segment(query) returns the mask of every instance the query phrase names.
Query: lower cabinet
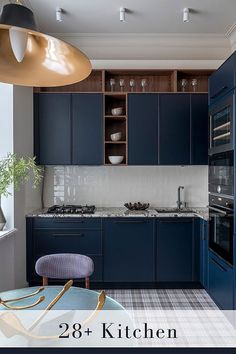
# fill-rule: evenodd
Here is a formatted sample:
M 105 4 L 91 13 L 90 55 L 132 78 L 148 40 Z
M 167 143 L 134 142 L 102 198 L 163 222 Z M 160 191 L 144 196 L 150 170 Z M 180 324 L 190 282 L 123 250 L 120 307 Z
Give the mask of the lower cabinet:
M 197 264 L 194 234 L 194 218 L 174 217 L 168 218 L 158 219 L 156 233 L 157 231 L 156 254 L 156 282 L 186 282 L 197 281 L 197 275 L 198 273 Z M 196 247 L 198 250 L 197 243 L 196 243 Z
M 155 279 L 154 274 L 154 232 L 155 220 L 151 218 L 108 218 L 103 220 L 104 254 L 104 282 L 154 282 Z
M 220 258 L 212 252 L 210 250 L 209 255 L 209 279 L 208 290 L 213 299 L 220 308 L 224 310 L 232 310 L 234 307 L 234 275 L 233 268 L 226 263 Z
M 208 253 L 209 255 L 208 248 L 208 222 L 205 220 L 200 220 L 199 218 L 200 224 L 200 281 L 204 288 L 208 290 L 208 262 Z
M 103 281 L 103 267 L 102 244 L 102 237 L 101 220 L 97 219 L 79 218 L 80 219 L 56 218 L 49 219 L 43 218 L 27 218 L 27 279 L 30 284 L 32 284 L 40 281 L 40 277 L 35 273 L 35 264 L 38 258 L 45 255 L 59 253 L 75 253 L 87 255 L 94 261 L 94 267 L 95 271 L 91 277 L 91 281 Z

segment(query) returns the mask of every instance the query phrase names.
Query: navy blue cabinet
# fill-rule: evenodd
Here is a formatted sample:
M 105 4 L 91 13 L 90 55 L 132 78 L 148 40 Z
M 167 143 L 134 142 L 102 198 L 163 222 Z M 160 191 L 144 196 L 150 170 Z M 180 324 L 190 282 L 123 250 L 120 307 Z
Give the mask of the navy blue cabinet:
M 102 94 L 83 94 L 78 93 L 74 94 L 50 93 L 41 93 L 34 96 L 34 105 L 35 127 L 34 131 L 35 149 L 35 154 L 37 158 L 37 163 L 43 165 L 98 165 L 103 163 L 103 96 Z
M 71 117 L 70 113 L 71 107 L 71 98 L 70 94 L 61 94 L 52 93 L 48 94 L 34 94 L 34 106 L 35 128 L 34 136 L 35 152 L 37 159 L 37 163 L 44 165 L 67 165 L 71 164 Z
M 140 218 L 108 218 L 104 220 L 104 282 L 154 282 L 154 219 Z
M 208 289 L 210 294 L 219 307 L 224 310 L 230 310 L 234 309 L 234 275 L 233 268 L 212 252 L 210 250 L 209 255 L 209 280 Z
M 190 96 L 191 104 L 191 148 L 190 146 L 191 152 L 191 165 L 208 165 L 208 94 L 193 94 Z
M 200 226 L 200 281 L 204 288 L 208 290 L 208 263 L 209 265 L 208 256 L 209 252 L 208 251 L 208 222 L 205 220 L 200 220 L 199 218 Z
M 209 79 L 209 103 L 212 104 L 225 94 L 235 87 L 236 83 L 236 52 L 234 52 L 220 67 L 220 68 L 211 75 Z
M 95 272 L 91 277 L 91 281 L 103 281 L 103 255 L 102 238 L 101 219 L 74 218 L 27 218 L 27 279 L 30 284 L 34 284 L 40 281 L 40 279 L 35 272 L 35 264 L 38 258 L 47 254 L 64 253 L 75 253 L 87 255 L 93 259 Z
M 191 161 L 190 140 L 190 94 L 178 94 L 159 94 L 159 136 L 158 140 L 159 144 L 159 165 L 189 165 Z
M 129 165 L 158 165 L 158 94 L 134 94 L 128 94 L 128 143 L 129 141 L 128 150 L 128 159 Z
M 157 234 L 156 253 L 156 280 L 159 282 L 187 282 L 196 280 L 195 277 L 195 271 L 194 266 L 195 266 L 194 231 L 194 223 L 192 218 L 173 218 L 162 218 L 157 220 L 157 226 L 156 230 Z
M 73 164 L 78 165 L 99 165 L 103 163 L 103 118 L 103 94 L 76 94 L 78 93 L 72 95 L 72 115 L 73 137 L 72 160 Z

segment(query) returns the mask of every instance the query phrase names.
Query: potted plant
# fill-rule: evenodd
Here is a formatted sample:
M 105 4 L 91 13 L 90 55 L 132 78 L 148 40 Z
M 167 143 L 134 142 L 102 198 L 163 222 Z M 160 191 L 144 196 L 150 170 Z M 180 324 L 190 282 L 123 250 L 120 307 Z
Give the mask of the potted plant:
M 32 174 L 33 180 L 33 188 L 36 188 L 40 182 L 42 178 L 41 171 L 41 167 L 36 166 L 35 162 L 35 158 L 26 157 L 26 158 L 21 157 L 17 157 L 17 155 L 9 153 L 6 157 L 0 160 L 0 231 L 5 227 L 6 221 L 3 212 L 1 208 L 1 195 L 6 197 L 11 195 L 9 188 L 12 184 L 15 190 L 19 190 L 22 183 L 28 181 Z

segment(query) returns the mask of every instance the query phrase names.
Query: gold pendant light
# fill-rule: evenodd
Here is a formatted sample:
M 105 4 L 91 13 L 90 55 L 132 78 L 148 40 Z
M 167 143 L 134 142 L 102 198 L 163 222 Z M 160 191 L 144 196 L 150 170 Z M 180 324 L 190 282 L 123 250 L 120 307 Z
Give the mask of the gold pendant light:
M 25 86 L 46 87 L 53 87 L 67 85 L 81 81 L 91 74 L 91 64 L 87 56 L 78 49 L 63 41 L 48 35 L 38 32 L 36 28 L 33 12 L 28 8 L 18 2 L 15 4 L 8 4 L 4 6 L 0 19 L 0 82 Z

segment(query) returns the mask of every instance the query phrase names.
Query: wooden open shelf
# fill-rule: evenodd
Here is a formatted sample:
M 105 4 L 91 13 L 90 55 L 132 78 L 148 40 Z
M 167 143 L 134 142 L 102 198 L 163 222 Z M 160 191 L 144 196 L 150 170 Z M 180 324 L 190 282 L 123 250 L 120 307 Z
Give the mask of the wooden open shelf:
M 214 70 L 187 70 L 183 69 L 173 70 L 126 70 L 111 70 L 93 70 L 88 78 L 80 82 L 70 85 L 58 87 L 47 87 L 35 88 L 34 92 L 54 93 L 65 92 L 69 93 L 84 92 L 94 93 L 99 92 L 108 95 L 112 95 L 121 96 L 127 93 L 143 92 L 141 85 L 141 80 L 146 79 L 147 84 L 144 93 L 153 93 L 158 92 L 162 93 L 169 92 L 182 92 L 180 81 L 187 78 L 188 82 L 185 92 L 194 92 L 191 85 L 191 79 L 197 79 L 198 83 L 196 93 L 204 92 L 208 92 L 208 78 Z M 115 79 L 115 85 L 112 92 L 110 84 L 110 79 Z M 125 84 L 122 92 L 119 84 L 120 79 L 124 80 Z M 133 89 L 131 89 L 130 84 L 131 79 L 135 80 L 135 85 Z
M 127 165 L 127 146 L 126 142 L 121 142 L 123 143 L 114 144 L 116 143 L 106 143 L 105 146 L 105 162 L 104 160 L 105 165 L 109 165 L 113 166 L 110 162 L 108 158 L 108 156 L 118 155 L 119 156 L 124 156 L 124 159 L 121 164 L 118 165 Z

